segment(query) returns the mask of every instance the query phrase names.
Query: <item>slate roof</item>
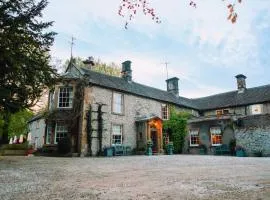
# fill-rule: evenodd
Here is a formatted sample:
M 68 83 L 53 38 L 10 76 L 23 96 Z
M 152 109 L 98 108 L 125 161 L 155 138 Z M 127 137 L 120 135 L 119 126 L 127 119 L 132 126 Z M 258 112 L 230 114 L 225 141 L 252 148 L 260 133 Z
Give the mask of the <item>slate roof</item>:
M 32 122 L 40 119 L 43 118 L 43 114 L 39 113 L 35 115 L 29 120 L 28 119 L 28 123 L 31 123 Z
M 161 101 L 167 102 L 186 107 L 190 108 L 194 108 L 194 106 L 191 101 L 190 102 L 187 98 L 181 97 L 177 97 L 173 94 L 163 90 L 158 89 L 144 85 L 134 82 L 129 82 L 125 80 L 122 78 L 107 75 L 96 72 L 82 68 L 81 69 L 89 78 L 89 82 L 95 85 L 96 85 L 121 91 L 136 95 L 145 97 Z
M 111 76 L 92 71 L 84 68 L 79 68 L 80 72 L 88 77 L 91 84 L 120 91 L 136 95 L 153 99 L 160 101 L 171 103 L 176 105 L 194 109 L 199 110 L 208 110 L 220 108 L 224 108 L 240 106 L 266 102 L 270 102 L 270 84 L 268 85 L 246 89 L 244 93 L 238 93 L 237 90 L 205 97 L 193 99 L 182 97 L 178 97 L 173 94 L 163 90 L 158 89 L 144 85 L 134 82 L 129 82 L 119 77 Z
M 266 85 L 252 88 L 248 88 L 242 93 L 238 93 L 238 90 L 214 95 L 195 99 L 191 99 L 192 103 L 197 106 L 200 110 L 209 110 L 219 108 L 224 108 L 240 106 L 254 104 L 266 102 L 270 102 L 270 84 Z

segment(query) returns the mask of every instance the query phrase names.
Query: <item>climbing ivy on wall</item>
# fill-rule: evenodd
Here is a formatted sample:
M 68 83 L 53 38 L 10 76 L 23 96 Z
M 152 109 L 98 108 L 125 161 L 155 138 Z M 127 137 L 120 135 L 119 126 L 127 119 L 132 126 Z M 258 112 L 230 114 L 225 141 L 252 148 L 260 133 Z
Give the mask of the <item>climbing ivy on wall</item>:
M 183 148 L 184 142 L 187 132 L 187 121 L 190 117 L 191 116 L 189 113 L 183 112 L 179 112 L 174 109 L 176 108 L 171 107 L 170 110 L 170 116 L 169 120 L 163 122 L 164 129 L 167 129 L 170 134 L 170 141 L 172 141 L 174 146 L 174 152 L 177 153 L 181 153 Z

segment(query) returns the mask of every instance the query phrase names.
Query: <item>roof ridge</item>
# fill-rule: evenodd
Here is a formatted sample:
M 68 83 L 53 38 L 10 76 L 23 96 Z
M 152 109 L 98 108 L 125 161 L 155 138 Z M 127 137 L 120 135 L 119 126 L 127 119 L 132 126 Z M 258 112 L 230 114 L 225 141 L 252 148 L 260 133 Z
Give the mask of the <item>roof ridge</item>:
M 190 100 L 197 100 L 207 98 L 218 96 L 227 94 L 232 93 L 234 93 L 238 91 L 236 90 L 231 90 L 233 91 L 229 91 L 220 93 L 207 96 L 195 98 L 190 98 Z M 258 86 L 249 88 L 245 88 L 250 91 L 251 90 L 252 90 L 265 87 L 270 87 L 270 84 L 265 84 L 267 85 Z M 243 94 L 242 92 L 241 94 Z

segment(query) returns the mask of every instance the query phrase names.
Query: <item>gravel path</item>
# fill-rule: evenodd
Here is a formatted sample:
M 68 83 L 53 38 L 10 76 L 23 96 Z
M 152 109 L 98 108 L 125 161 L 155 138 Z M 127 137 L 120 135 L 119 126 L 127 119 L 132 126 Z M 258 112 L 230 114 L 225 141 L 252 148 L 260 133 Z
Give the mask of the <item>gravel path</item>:
M 56 200 L 77 199 L 81 200 L 96 199 L 124 199 L 122 200 L 135 199 L 141 200 L 148 199 L 161 199 L 168 200 L 172 199 L 195 200 L 199 199 L 216 200 L 220 200 L 224 199 L 233 200 L 239 199 L 244 200 L 270 200 L 270 158 L 245 158 L 214 156 L 204 156 L 175 155 L 171 156 L 138 156 L 103 158 L 60 158 L 38 157 L 4 157 L 0 158 L 0 200 L 24 200 L 28 199 L 35 200 Z

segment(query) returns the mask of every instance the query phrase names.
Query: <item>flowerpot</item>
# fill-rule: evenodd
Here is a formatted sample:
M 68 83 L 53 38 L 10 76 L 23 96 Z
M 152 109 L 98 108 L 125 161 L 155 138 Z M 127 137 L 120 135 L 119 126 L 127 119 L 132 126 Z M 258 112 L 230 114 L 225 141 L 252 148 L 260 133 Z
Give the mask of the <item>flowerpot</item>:
M 104 153 L 106 157 L 112 157 L 113 155 L 113 148 L 109 147 L 107 148 L 105 148 L 105 152 Z
M 236 152 L 236 156 L 239 157 L 244 157 L 245 156 L 245 152 L 242 150 L 237 150 Z
M 150 146 L 148 147 L 147 148 L 146 155 L 151 156 L 152 154 L 152 147 Z

